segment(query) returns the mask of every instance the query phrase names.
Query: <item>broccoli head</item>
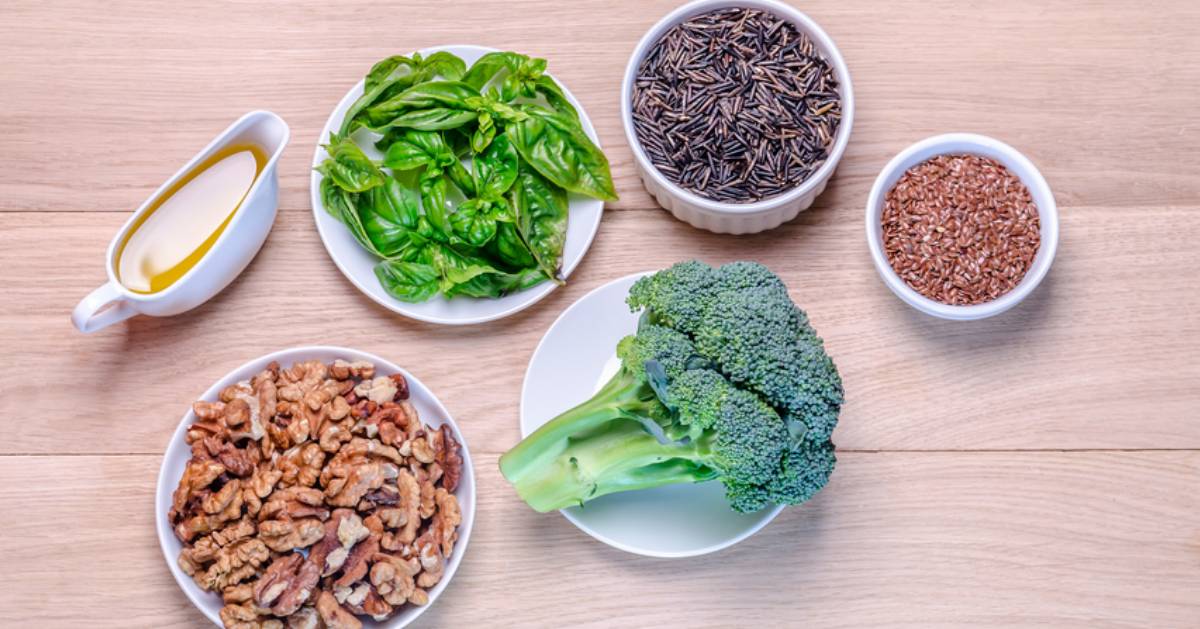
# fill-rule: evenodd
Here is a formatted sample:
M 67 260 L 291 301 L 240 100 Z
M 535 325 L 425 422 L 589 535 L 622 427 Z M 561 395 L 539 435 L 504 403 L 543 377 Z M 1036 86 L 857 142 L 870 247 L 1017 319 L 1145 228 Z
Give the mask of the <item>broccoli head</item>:
M 737 262 L 714 268 L 695 261 L 678 264 L 662 272 L 640 279 L 630 290 L 629 304 L 635 308 L 646 308 L 650 321 L 658 321 L 693 337 L 698 355 L 709 360 L 734 384 L 752 390 L 782 412 L 792 429 L 816 444 L 830 440 L 843 399 L 842 381 L 832 360 L 825 352 L 823 343 L 809 324 L 806 314 L 792 302 L 785 285 L 764 266 L 750 262 Z
M 838 373 L 804 314 L 791 301 L 785 285 L 764 266 L 744 261 L 713 268 L 698 262 L 685 262 L 638 281 L 630 291 L 629 305 L 646 311 L 637 333 L 620 340 L 617 349 L 622 368 L 592 398 L 552 419 L 500 458 L 501 471 L 527 503 L 541 512 L 580 504 L 609 493 L 680 483 L 720 481 L 732 508 L 746 513 L 774 504 L 795 504 L 805 501 L 826 484 L 836 462 L 830 437 L 843 396 Z

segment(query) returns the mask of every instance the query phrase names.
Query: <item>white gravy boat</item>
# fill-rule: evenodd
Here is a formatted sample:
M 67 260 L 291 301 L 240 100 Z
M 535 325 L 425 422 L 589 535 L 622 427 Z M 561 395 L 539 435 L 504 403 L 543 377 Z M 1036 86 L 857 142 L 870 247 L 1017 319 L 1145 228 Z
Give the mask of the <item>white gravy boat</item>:
M 260 110 L 248 113 L 232 124 L 155 191 L 127 221 L 112 240 L 106 254 L 108 282 L 93 291 L 78 304 L 72 313 L 72 322 L 82 332 L 89 333 L 137 315 L 170 316 L 189 310 L 205 302 L 227 286 L 248 264 L 263 244 L 273 224 L 277 212 L 278 192 L 277 162 L 290 138 L 289 126 L 275 113 Z M 119 282 L 116 268 L 118 253 L 127 236 L 139 223 L 141 218 L 172 185 L 208 157 L 232 144 L 254 144 L 270 157 L 228 224 L 211 248 L 189 271 L 162 291 L 146 294 L 130 291 Z

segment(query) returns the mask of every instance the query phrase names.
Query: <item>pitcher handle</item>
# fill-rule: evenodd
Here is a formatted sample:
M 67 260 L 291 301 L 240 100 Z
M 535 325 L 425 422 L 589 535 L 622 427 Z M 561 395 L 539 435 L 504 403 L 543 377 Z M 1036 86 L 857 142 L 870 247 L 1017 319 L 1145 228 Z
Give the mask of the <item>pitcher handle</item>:
M 93 291 L 76 306 L 71 316 L 73 324 L 83 333 L 90 333 L 134 316 L 137 312 L 111 282 L 103 285 Z

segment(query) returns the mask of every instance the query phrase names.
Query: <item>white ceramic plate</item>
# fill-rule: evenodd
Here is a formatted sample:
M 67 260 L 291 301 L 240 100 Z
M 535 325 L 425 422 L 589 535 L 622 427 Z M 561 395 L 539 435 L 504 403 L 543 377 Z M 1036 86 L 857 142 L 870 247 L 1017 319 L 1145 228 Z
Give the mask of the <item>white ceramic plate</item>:
M 505 317 L 531 306 L 551 292 L 557 285 L 550 281 L 498 299 L 459 297 L 449 300 L 440 295 L 421 303 L 406 303 L 391 297 L 380 285 L 372 269 L 379 260 L 363 249 L 344 226 L 326 211 L 320 197 L 321 174 L 314 170 L 311 175 L 311 202 L 318 231 L 325 247 L 336 265 L 357 288 L 377 303 L 404 316 L 427 322 L 452 325 L 480 323 Z M 571 192 L 569 196 L 569 220 L 562 262 L 562 273 L 565 278 L 575 269 L 590 246 L 599 225 L 603 210 L 603 201 Z M 327 154 L 321 144 L 327 142 L 330 132 L 339 128 L 349 107 L 364 92 L 361 79 L 345 96 L 330 115 L 319 137 L 313 160 L 314 168 L 327 158 Z M 439 51 L 450 52 L 462 58 L 469 65 L 483 55 L 496 49 L 470 45 L 449 45 L 419 50 L 423 56 Z M 565 96 L 578 111 L 583 129 L 596 145 L 600 146 L 597 134 L 583 107 L 565 86 L 560 84 Z M 372 141 L 359 143 L 369 157 L 380 160 L 382 156 L 372 145 Z M 354 137 L 367 138 L 373 134 L 360 129 Z
M 692 485 L 678 485 L 607 495 L 581 506 L 562 510 L 564 516 L 587 534 L 609 545 L 633 553 L 657 557 L 685 557 L 710 553 L 730 546 L 760 530 L 783 509 L 778 505 L 749 515 L 731 511 L 719 481 Z M 526 436 L 557 415 L 587 399 L 615 373 L 618 363 L 615 354 L 617 341 L 636 330 L 638 318 L 625 303 L 630 285 L 644 273 L 619 278 L 590 292 L 567 309 L 548 330 L 531 358 L 522 389 L 520 416 L 522 436 Z
M 374 363 L 379 374 L 403 373 L 408 382 L 411 401 L 417 409 L 423 422 L 433 427 L 449 424 L 460 444 L 463 461 L 462 477 L 456 493 L 462 513 L 458 542 L 448 563 L 443 579 L 429 591 L 429 603 L 424 606 L 408 606 L 386 622 L 380 623 L 361 616 L 365 627 L 396 629 L 408 625 L 434 603 L 450 582 L 466 551 L 472 529 L 476 500 L 475 481 L 472 464 L 466 441 L 446 409 L 427 387 L 410 373 L 391 362 L 366 352 L 332 346 L 310 346 L 284 350 L 251 360 L 222 378 L 197 399 L 215 402 L 221 389 L 242 380 L 247 380 L 274 361 L 285 367 L 302 360 L 316 359 L 328 363 L 339 357 L 348 361 L 365 360 Z M 196 420 L 188 399 L 188 407 L 167 448 L 160 471 L 156 492 L 155 515 L 158 538 L 168 566 L 177 583 L 195 606 L 217 626 L 221 626 L 219 611 L 223 605 L 219 594 L 204 591 L 177 566 L 177 559 L 183 546 L 173 533 L 167 517 L 172 501 L 172 495 L 191 455 L 190 449 L 185 440 L 186 429 Z

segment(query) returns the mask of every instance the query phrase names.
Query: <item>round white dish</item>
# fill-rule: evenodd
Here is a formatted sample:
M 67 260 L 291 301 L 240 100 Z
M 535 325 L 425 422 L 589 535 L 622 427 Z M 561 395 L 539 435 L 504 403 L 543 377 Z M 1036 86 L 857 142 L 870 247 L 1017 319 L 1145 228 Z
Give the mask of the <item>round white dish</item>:
M 774 506 L 752 514 L 740 514 L 730 509 L 719 481 L 697 484 L 683 484 L 603 496 L 582 506 L 560 510 L 563 515 L 585 533 L 615 548 L 641 555 L 669 558 L 694 556 L 718 551 L 749 537 L 770 522 L 784 507 Z M 646 272 L 617 279 L 593 290 L 564 311 L 545 334 L 531 358 L 523 384 L 520 411 L 520 425 L 523 438 L 560 413 L 589 398 L 617 369 L 615 350 L 618 340 L 636 331 L 638 315 L 631 313 L 625 302 L 630 286 Z
M 549 281 L 498 299 L 482 299 L 463 297 L 447 299 L 440 294 L 423 303 L 406 303 L 391 297 L 380 284 L 373 271 L 378 259 L 363 249 L 344 226 L 324 209 L 320 194 L 321 174 L 313 170 L 311 174 L 310 196 L 315 222 L 324 246 L 337 267 L 358 289 L 380 305 L 406 317 L 432 323 L 454 325 L 481 323 L 509 316 L 536 303 L 558 286 Z M 568 226 L 562 261 L 562 275 L 566 279 L 580 262 L 594 239 L 603 211 L 603 201 L 570 192 Z M 319 137 L 312 163 L 314 169 L 328 156 L 322 144 L 328 141 L 329 134 L 339 128 L 349 107 L 363 92 L 364 83 L 361 79 L 341 100 L 330 115 Z M 497 49 L 471 45 L 446 45 L 419 50 L 423 56 L 443 50 L 459 56 L 469 65 L 483 55 Z M 582 127 L 592 141 L 600 147 L 598 136 L 582 105 L 565 86 L 559 83 L 567 99 L 578 111 Z M 377 160 L 383 157 L 370 142 L 359 142 L 360 146 L 369 157 Z M 365 138 L 371 135 L 369 131 L 359 130 L 354 137 Z
M 661 205 L 677 218 L 698 228 L 718 233 L 745 234 L 769 230 L 795 218 L 801 210 L 807 209 L 824 189 L 836 169 L 849 141 L 854 115 L 854 100 L 850 74 L 843 58 L 833 41 L 815 21 L 790 5 L 774 0 L 695 0 L 676 9 L 657 22 L 640 40 L 627 65 L 621 90 L 621 115 L 626 137 L 635 158 L 634 162 L 645 187 Z M 645 55 L 667 30 L 699 14 L 730 7 L 755 8 L 769 12 L 792 23 L 800 31 L 808 35 L 833 68 L 842 98 L 842 119 L 826 162 L 798 187 L 780 195 L 752 203 L 739 204 L 714 201 L 682 188 L 670 181 L 657 170 L 637 139 L 632 116 L 632 95 L 634 80 Z
M 408 625 L 433 604 L 451 581 L 466 551 L 472 529 L 476 503 L 475 477 L 467 443 L 448 411 L 426 386 L 414 376 L 390 361 L 362 351 L 332 346 L 309 346 L 283 350 L 251 360 L 221 378 L 197 399 L 215 402 L 221 389 L 259 373 L 273 360 L 286 367 L 298 361 L 313 359 L 330 362 L 340 357 L 348 361 L 365 360 L 375 363 L 378 374 L 402 373 L 408 381 L 411 401 L 417 409 L 423 422 L 431 426 L 449 425 L 461 447 L 464 470 L 456 493 L 462 513 L 458 542 L 447 564 L 444 576 L 429 592 L 429 604 L 422 606 L 409 606 L 385 622 L 377 622 L 362 616 L 364 627 L 395 629 Z M 221 626 L 219 612 L 223 604 L 220 595 L 200 589 L 193 580 L 178 567 L 177 559 L 183 546 L 175 536 L 167 519 L 174 491 L 192 454 L 185 440 L 186 430 L 196 419 L 190 407 L 172 436 L 165 453 L 157 484 L 155 506 L 156 529 L 164 557 L 173 577 L 192 603 L 214 624 Z
M 866 208 L 866 235 L 874 265 L 887 287 L 903 301 L 914 308 L 929 315 L 950 320 L 977 320 L 993 316 L 1009 310 L 1030 295 L 1050 269 L 1056 252 L 1059 235 L 1059 225 L 1057 207 L 1051 189 L 1034 164 L 1016 149 L 998 140 L 978 134 L 950 133 L 931 137 L 913 144 L 898 154 L 884 167 L 872 186 Z M 947 154 L 968 154 L 991 158 L 1001 163 L 1021 180 L 1029 190 L 1039 213 L 1041 243 L 1032 265 L 1020 283 L 1009 292 L 990 302 L 966 306 L 944 304 L 921 295 L 898 276 L 889 263 L 883 248 L 881 217 L 885 195 L 908 169 L 935 156 Z

